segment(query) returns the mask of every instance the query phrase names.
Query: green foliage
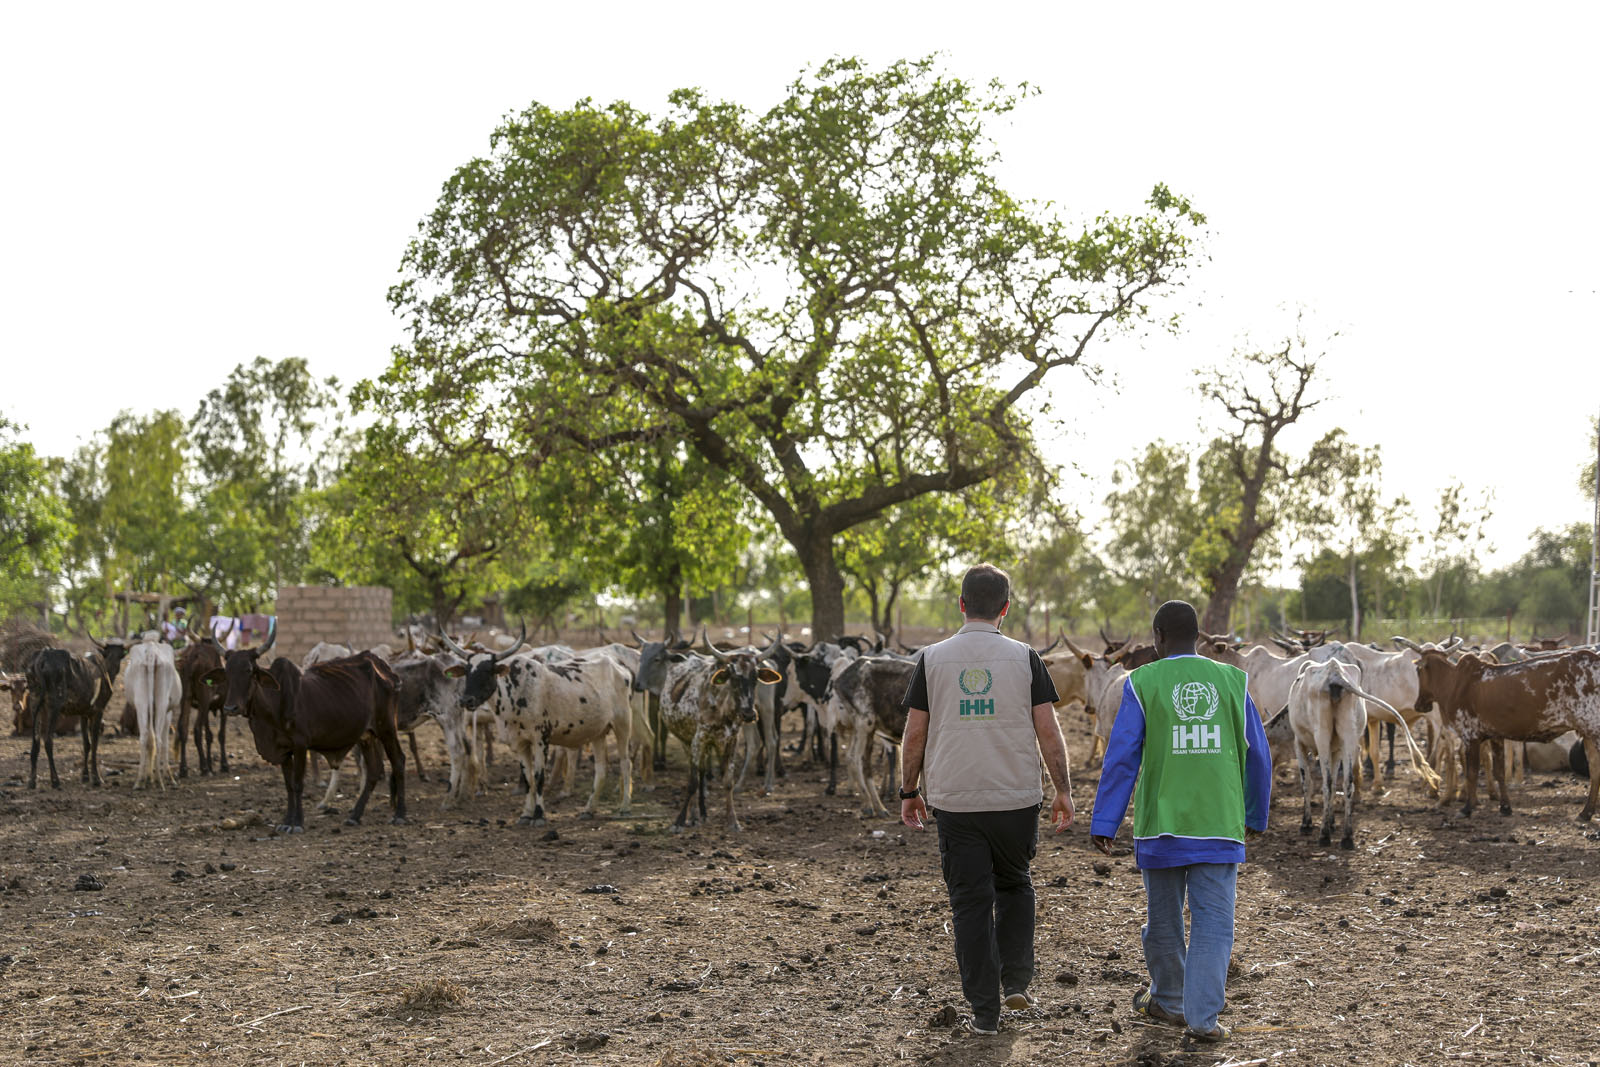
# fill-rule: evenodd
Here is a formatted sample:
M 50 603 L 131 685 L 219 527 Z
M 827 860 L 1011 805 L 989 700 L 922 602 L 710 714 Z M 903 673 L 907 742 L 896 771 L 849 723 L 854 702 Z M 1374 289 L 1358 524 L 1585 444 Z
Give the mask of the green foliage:
M 310 573 L 314 578 L 346 584 L 385 584 L 394 590 L 397 611 L 431 613 L 439 626 L 447 625 L 464 603 L 476 603 L 503 584 L 508 546 L 520 542 L 518 502 L 524 492 L 523 475 L 514 464 L 489 450 L 435 450 L 426 439 L 381 423 L 367 430 L 363 446 L 351 454 L 331 485 L 308 496 L 306 507 L 312 522 Z
M 1080 363 L 1091 341 L 1150 318 L 1150 299 L 1179 281 L 1204 218 L 1186 201 L 1158 185 L 1141 215 L 1105 216 L 1074 228 L 1045 206 L 1020 203 L 1001 188 L 986 125 L 1024 96 L 997 86 L 977 88 L 940 72 L 930 59 L 875 70 L 850 59 L 833 61 L 797 81 L 780 104 L 760 116 L 688 89 L 674 93 L 660 118 L 621 103 L 556 109 L 536 104 L 508 119 L 493 135 L 490 154 L 458 169 L 407 252 L 391 302 L 410 322 L 412 341 L 358 398 L 444 442 L 487 438 L 517 456 L 547 458 L 565 445 L 594 450 L 643 441 L 677 441 L 755 500 L 798 554 L 814 587 L 814 616 L 840 621 L 834 537 L 928 494 L 968 490 L 1019 464 L 1032 450 L 1026 399 L 1053 369 Z
M 337 381 L 315 379 L 304 359 L 288 358 L 275 362 L 261 357 L 235 367 L 221 386 L 208 393 L 188 426 L 198 456 L 197 505 L 191 536 L 194 548 L 186 581 L 194 589 L 236 604 L 252 604 L 273 599 L 279 586 L 299 581 L 309 562 L 310 530 L 301 504 L 303 495 L 316 489 L 325 475 L 326 450 L 337 446 Z
M 72 530 L 66 507 L 55 489 L 49 466 L 36 454 L 31 444 L 17 438 L 22 429 L 0 416 L 0 619 L 25 612 L 37 616 L 38 606 L 49 601 L 49 588 Z
M 1382 612 L 1388 596 L 1404 578 L 1403 567 L 1411 539 L 1406 532 L 1412 522 L 1409 502 L 1402 498 L 1386 498 L 1382 490 L 1381 450 L 1376 446 L 1365 448 L 1352 444 L 1340 429 L 1328 433 L 1311 451 L 1318 468 L 1312 483 L 1315 495 L 1308 500 L 1301 527 L 1305 538 L 1322 549 L 1317 560 L 1330 554 L 1340 561 L 1347 590 L 1351 638 L 1360 639 L 1365 603 L 1376 602 Z
M 1192 483 L 1190 457 L 1185 449 L 1157 440 L 1132 462 L 1118 461 L 1111 480 L 1116 488 L 1105 498 L 1111 536 L 1107 549 L 1108 560 L 1121 580 L 1151 609 L 1172 598 L 1195 599 L 1188 556 L 1202 530 L 1200 506 Z

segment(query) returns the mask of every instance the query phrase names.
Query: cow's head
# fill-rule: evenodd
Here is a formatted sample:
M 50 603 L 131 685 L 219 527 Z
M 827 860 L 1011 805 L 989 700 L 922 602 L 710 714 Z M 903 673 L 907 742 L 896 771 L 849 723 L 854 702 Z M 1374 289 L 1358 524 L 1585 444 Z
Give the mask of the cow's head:
M 441 631 L 440 636 L 447 648 L 462 660 L 445 669 L 446 677 L 464 679 L 459 698 L 461 706 L 470 710 L 479 707 L 492 697 L 496 689 L 498 677 L 507 673 L 511 666 L 506 661 L 519 652 L 526 637 L 526 627 L 524 622 L 518 641 L 501 652 L 476 652 L 462 647 Z
M 687 658 L 688 651 L 693 643 L 669 633 L 664 641 L 656 642 L 646 641 L 634 631 L 630 631 L 639 644 L 640 654 L 640 664 L 632 682 L 632 691 L 661 693 L 670 666 Z
M 108 681 L 114 682 L 119 672 L 130 646 L 130 642 L 123 638 L 114 636 L 109 638 L 103 643 L 95 640 L 91 633 L 89 640 L 99 654 L 102 668 Z
M 248 713 L 251 697 L 255 686 L 273 690 L 279 689 L 276 679 L 258 665 L 259 658 L 273 647 L 276 637 L 276 625 L 274 620 L 265 644 L 259 648 L 227 651 L 222 659 L 222 666 L 212 669 L 202 676 L 200 683 L 213 690 L 221 690 L 224 694 L 222 707 L 224 714 Z
M 818 642 L 810 650 L 794 655 L 796 680 L 801 690 L 818 702 L 828 700 L 834 664 L 844 659 L 855 659 L 857 654 L 852 646 L 822 642 Z
M 763 650 L 752 648 L 741 649 L 731 653 L 724 653 L 706 640 L 704 644 L 705 650 L 718 662 L 709 680 L 712 685 L 730 687 L 736 712 L 742 722 L 756 722 L 755 692 L 758 685 L 775 685 L 784 677 L 766 657 Z
M 1449 654 L 1439 648 L 1422 650 L 1415 664 L 1418 676 L 1418 694 L 1415 705 L 1417 711 L 1426 713 L 1432 709 L 1435 703 L 1450 695 L 1454 690 L 1457 678 L 1457 664 L 1451 662 Z M 1465 658 L 1476 661 L 1477 657 L 1473 655 Z

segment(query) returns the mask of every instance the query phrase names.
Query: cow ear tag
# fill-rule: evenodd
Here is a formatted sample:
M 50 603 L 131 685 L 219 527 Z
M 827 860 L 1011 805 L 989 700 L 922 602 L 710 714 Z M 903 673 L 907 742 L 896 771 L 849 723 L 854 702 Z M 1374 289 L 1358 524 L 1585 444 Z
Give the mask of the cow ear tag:
M 769 668 L 762 668 L 758 673 L 758 681 L 764 685 L 774 685 L 783 680 L 783 675 Z
M 712 676 L 710 680 L 712 684 L 719 685 L 723 685 L 727 683 L 728 679 L 728 671 L 724 668 L 716 671 Z

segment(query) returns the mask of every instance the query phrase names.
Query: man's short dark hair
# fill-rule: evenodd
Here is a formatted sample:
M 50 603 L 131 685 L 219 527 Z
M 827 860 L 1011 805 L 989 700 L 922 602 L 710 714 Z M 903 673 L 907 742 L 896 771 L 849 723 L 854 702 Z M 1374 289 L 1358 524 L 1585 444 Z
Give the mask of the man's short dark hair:
M 1159 631 L 1170 640 L 1184 640 L 1198 638 L 1198 618 L 1195 608 L 1189 603 L 1179 600 L 1172 600 L 1161 605 L 1155 614 L 1152 624 L 1153 629 Z
M 1006 572 L 992 565 L 980 564 L 970 569 L 964 576 L 961 589 L 961 596 L 965 603 L 965 614 L 972 618 L 993 619 L 999 616 L 1009 600 L 1009 577 Z

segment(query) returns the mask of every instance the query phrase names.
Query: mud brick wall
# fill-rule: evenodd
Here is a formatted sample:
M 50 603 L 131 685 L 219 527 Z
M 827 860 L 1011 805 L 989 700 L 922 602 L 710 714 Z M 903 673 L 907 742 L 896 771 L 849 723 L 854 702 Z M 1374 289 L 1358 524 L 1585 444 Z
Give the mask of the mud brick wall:
M 394 641 L 392 619 L 392 591 L 385 587 L 292 586 L 279 588 L 277 598 L 277 642 L 274 651 L 298 664 L 309 650 L 321 640 L 344 645 L 354 641 L 359 649 Z

